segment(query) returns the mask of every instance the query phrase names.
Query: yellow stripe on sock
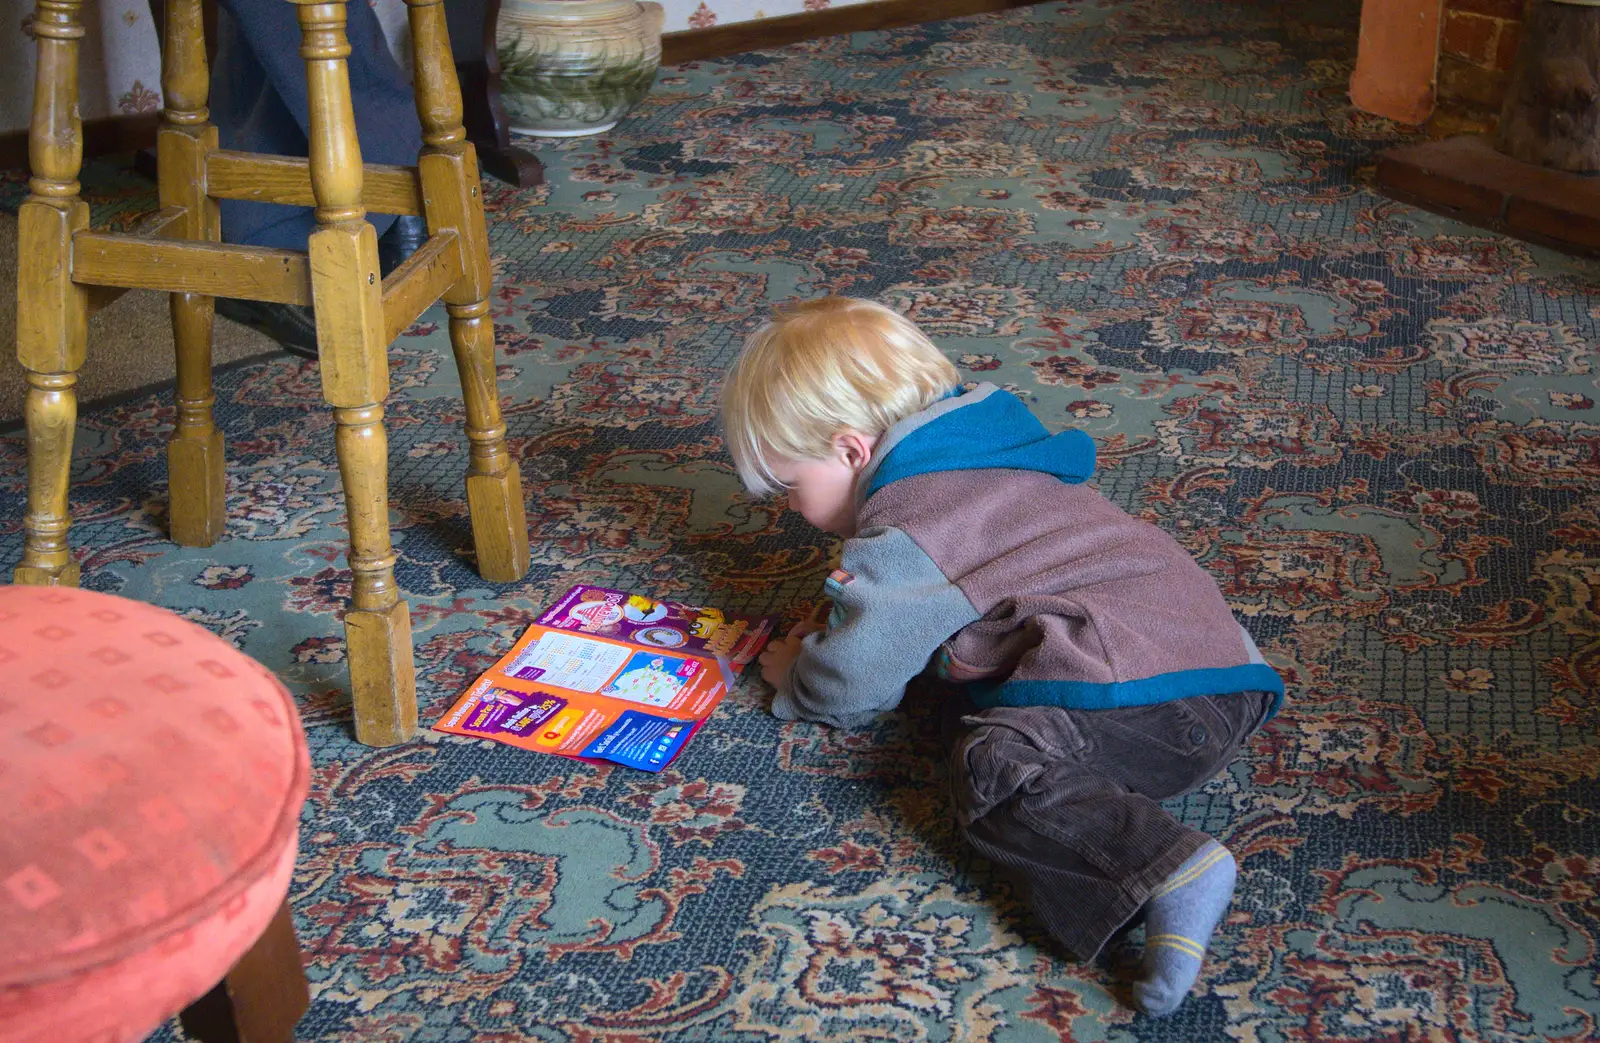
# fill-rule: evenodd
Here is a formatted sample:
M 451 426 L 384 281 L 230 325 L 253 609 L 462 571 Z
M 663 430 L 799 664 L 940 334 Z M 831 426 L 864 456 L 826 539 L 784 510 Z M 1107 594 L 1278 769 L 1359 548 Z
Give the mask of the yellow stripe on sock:
M 1166 882 L 1151 894 L 1150 898 L 1159 898 L 1188 883 L 1203 874 L 1229 854 L 1225 848 L 1219 847 L 1207 856 L 1202 861 L 1179 876 Z
M 1146 946 L 1161 946 L 1173 948 L 1199 959 L 1204 960 L 1204 950 L 1197 941 L 1183 936 L 1172 934 L 1162 934 L 1146 938 Z
M 1219 847 L 1199 862 L 1177 877 L 1169 880 L 1153 893 L 1151 897 L 1159 897 L 1169 893 L 1193 881 L 1221 861 L 1226 854 L 1226 850 Z

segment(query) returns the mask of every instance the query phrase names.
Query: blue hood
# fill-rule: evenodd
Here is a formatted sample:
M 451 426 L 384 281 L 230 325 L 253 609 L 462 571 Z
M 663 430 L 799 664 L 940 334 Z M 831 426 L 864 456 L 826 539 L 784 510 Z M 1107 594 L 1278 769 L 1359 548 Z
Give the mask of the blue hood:
M 1050 473 L 1066 483 L 1081 483 L 1093 475 L 1096 445 L 1085 431 L 1073 429 L 1052 435 L 1017 397 L 992 385 L 983 385 L 973 391 L 943 401 L 897 426 L 885 438 L 889 445 L 870 476 L 863 500 L 892 482 L 922 474 L 956 470 L 1012 469 Z

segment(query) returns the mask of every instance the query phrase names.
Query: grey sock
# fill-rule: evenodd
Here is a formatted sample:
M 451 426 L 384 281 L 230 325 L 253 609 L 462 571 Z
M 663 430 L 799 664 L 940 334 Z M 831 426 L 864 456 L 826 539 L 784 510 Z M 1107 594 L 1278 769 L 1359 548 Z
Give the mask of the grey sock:
M 1143 963 L 1145 977 L 1134 985 L 1134 998 L 1141 1009 L 1155 1016 L 1173 1013 L 1180 1005 L 1197 979 L 1211 934 L 1230 903 L 1238 868 L 1232 854 L 1214 840 L 1210 840 L 1185 862 L 1154 891 L 1147 902 L 1146 937 Z

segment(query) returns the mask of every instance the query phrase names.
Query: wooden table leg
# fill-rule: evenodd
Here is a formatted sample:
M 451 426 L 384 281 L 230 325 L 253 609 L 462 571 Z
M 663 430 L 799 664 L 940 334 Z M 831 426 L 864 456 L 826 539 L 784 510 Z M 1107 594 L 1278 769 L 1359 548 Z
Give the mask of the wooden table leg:
M 496 30 L 502 0 L 462 0 L 445 5 L 452 49 L 464 105 L 462 119 L 469 139 L 475 146 L 483 172 L 521 189 L 545 183 L 544 167 L 535 155 L 511 143 L 510 126 L 502 101 Z

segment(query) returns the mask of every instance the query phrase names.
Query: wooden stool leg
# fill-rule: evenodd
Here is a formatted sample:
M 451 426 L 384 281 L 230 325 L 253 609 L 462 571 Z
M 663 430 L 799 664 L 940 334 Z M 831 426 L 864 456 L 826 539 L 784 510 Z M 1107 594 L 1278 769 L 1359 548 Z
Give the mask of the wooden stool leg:
M 520 471 L 507 450 L 496 384 L 493 327 L 488 315 L 492 280 L 477 158 L 462 126 L 462 98 L 451 51 L 442 0 L 407 0 L 413 42 L 416 97 L 425 146 L 418 160 L 430 234 L 452 229 L 460 236 L 465 273 L 445 294 L 452 344 L 463 388 L 470 453 L 466 489 L 480 574 L 493 582 L 515 582 L 525 575 L 531 559 Z
M 352 605 L 344 617 L 357 739 L 367 745 L 388 746 L 409 740 L 416 730 L 415 681 L 408 608 L 398 595 L 388 517 L 386 436 L 382 421 L 389 380 L 376 236 L 362 203 L 363 174 L 351 100 L 346 59 L 349 53 L 344 1 L 295 0 L 302 31 L 310 107 L 310 170 L 319 229 L 310 236 L 309 253 L 323 393 L 334 409 L 337 449 L 351 533 Z
M 352 606 L 345 616 L 346 634 L 357 740 L 370 746 L 389 746 L 409 740 L 415 733 L 417 718 L 414 669 L 408 607 L 399 596 L 393 570 L 396 556 L 391 547 L 387 498 L 387 446 L 382 405 L 335 409 L 337 450 L 349 517 L 353 577 Z
M 309 990 L 289 907 L 286 902 L 254 945 L 215 988 L 181 1012 L 180 1020 L 186 1035 L 200 1043 L 293 1043 L 295 1027 L 309 1006 Z
M 170 306 L 176 348 L 177 424 L 168 446 L 171 539 L 185 546 L 210 546 L 222 536 L 225 523 L 225 469 L 223 439 L 213 420 L 212 353 L 214 298 L 197 294 L 173 293 Z M 220 241 L 220 221 L 216 202 L 207 196 L 206 154 L 218 146 L 217 130 L 208 122 L 208 74 L 201 0 L 168 0 L 164 19 L 163 90 L 166 106 L 158 139 L 159 198 L 162 206 L 184 208 L 185 216 L 175 235 L 192 240 Z
M 508 584 L 524 578 L 530 563 L 529 537 L 519 468 L 505 446 L 506 427 L 500 413 L 495 374 L 495 346 L 487 299 L 463 305 L 448 304 L 450 336 L 464 394 L 469 455 L 466 491 L 480 575 L 487 580 Z
M 175 543 L 186 546 L 210 547 L 222 536 L 225 525 L 225 453 L 222 432 L 215 427 L 213 418 L 212 347 L 214 299 L 205 295 L 171 293 L 171 314 L 177 354 L 177 424 L 168 445 L 169 484 L 171 501 L 170 534 Z
M 69 469 L 76 418 L 75 376 L 85 357 L 88 308 L 86 291 L 72 282 L 72 235 L 89 227 L 88 207 L 79 197 L 78 175 L 82 156 L 82 130 L 78 110 L 78 65 L 81 0 L 39 0 L 32 25 L 37 48 L 34 101 L 29 133 L 31 167 L 30 196 L 19 209 L 18 252 L 26 261 L 18 267 L 17 353 L 29 387 L 25 404 L 28 463 L 28 489 L 23 558 L 13 574 L 16 583 L 78 585 L 79 566 L 71 560 L 67 537 L 70 520 L 68 504 Z

